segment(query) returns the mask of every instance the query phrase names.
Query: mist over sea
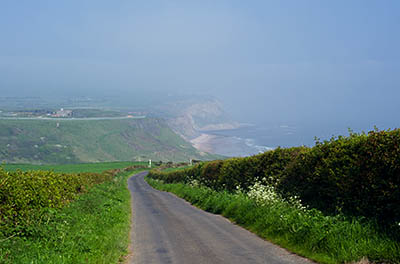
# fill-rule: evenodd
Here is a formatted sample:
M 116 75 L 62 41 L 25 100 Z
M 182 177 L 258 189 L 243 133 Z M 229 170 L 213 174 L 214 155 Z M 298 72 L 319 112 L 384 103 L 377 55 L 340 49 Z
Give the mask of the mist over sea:
M 295 128 L 287 126 L 264 126 L 249 124 L 243 124 L 240 128 L 236 129 L 227 130 L 207 131 L 206 133 L 214 136 L 211 140 L 211 144 L 215 153 L 227 156 L 249 156 L 265 152 L 266 151 L 271 150 L 279 146 L 291 146 L 294 142 L 293 138 L 295 134 Z
M 318 129 L 318 125 L 310 126 L 281 125 L 276 125 L 242 124 L 241 128 L 229 130 L 206 131 L 206 133 L 214 136 L 211 140 L 210 145 L 212 145 L 213 151 L 217 154 L 234 157 L 235 156 L 249 156 L 261 153 L 279 147 L 291 147 L 304 145 L 309 146 L 313 146 L 315 143 L 315 137 L 317 136 L 323 140 L 328 139 L 332 136 L 344 135 L 347 134 L 347 128 L 343 127 L 339 129 L 332 127 L 330 128 Z

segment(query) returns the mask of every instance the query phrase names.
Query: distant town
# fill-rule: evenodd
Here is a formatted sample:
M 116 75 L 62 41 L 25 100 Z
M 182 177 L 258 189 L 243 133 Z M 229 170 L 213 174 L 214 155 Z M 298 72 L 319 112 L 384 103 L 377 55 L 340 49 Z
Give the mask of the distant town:
M 106 117 L 115 118 L 119 117 L 130 118 L 141 117 L 146 116 L 147 112 L 124 112 L 114 111 L 99 109 L 67 109 L 61 108 L 57 110 L 38 109 L 30 110 L 22 110 L 8 111 L 0 110 L 0 118 L 81 118 Z

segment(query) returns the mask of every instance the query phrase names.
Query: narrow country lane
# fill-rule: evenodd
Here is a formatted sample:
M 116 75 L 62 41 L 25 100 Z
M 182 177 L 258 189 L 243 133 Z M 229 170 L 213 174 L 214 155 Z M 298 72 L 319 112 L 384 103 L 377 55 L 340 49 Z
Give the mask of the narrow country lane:
M 266 264 L 301 263 L 312 263 L 312 262 L 288 252 L 260 238 L 246 230 L 232 223 L 223 217 L 205 212 L 192 206 L 185 201 L 169 193 L 157 191 L 150 187 L 144 180 L 145 172 L 130 177 L 128 184 L 132 196 L 133 224 L 131 237 L 132 241 L 132 256 L 129 262 L 134 264 L 183 263 L 193 264 L 200 263 L 220 263 L 239 264 L 250 263 L 254 264 L 261 263 Z

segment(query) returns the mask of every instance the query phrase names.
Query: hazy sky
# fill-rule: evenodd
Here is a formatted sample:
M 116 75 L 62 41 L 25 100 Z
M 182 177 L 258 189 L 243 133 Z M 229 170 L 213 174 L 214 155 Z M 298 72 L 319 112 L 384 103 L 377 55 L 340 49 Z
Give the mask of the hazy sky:
M 70 0 L 59 1 L 27 0 L 2 0 L 0 4 L 0 83 L 1 95 L 44 95 L 48 94 L 79 95 L 126 93 L 134 94 L 138 91 L 212 94 L 221 99 L 236 118 L 252 122 L 327 125 L 368 129 L 375 125 L 381 128 L 400 127 L 400 0 L 340 0 L 246 1 L 240 0 L 186 1 Z

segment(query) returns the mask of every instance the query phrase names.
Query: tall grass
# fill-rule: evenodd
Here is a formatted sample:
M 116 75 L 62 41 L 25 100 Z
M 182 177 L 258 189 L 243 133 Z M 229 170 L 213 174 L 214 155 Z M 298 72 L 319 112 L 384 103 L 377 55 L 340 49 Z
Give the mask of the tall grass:
M 27 236 L 0 237 L 0 263 L 86 263 L 116 263 L 120 261 L 122 256 L 126 254 L 129 241 L 130 219 L 130 194 L 126 187 L 127 179 L 130 175 L 139 171 L 126 171 L 115 176 L 112 180 L 94 186 L 86 193 L 81 195 L 68 206 L 58 210 L 54 209 L 49 209 L 46 215 L 46 219 L 34 228 L 34 232 Z
M 312 259 L 322 263 L 343 263 L 357 261 L 366 258 L 372 261 L 388 263 L 400 263 L 400 243 L 379 232 L 375 223 L 361 218 L 348 218 L 342 215 L 328 216 L 315 209 L 305 209 L 297 199 L 287 200 L 281 198 L 272 190 L 261 189 L 255 185 L 248 193 L 241 192 L 231 193 L 224 191 L 219 192 L 200 185 L 196 182 L 190 185 L 181 183 L 166 184 L 161 181 L 146 178 L 149 184 L 160 190 L 172 192 L 199 207 L 210 212 L 221 214 L 253 232 L 298 254 Z

